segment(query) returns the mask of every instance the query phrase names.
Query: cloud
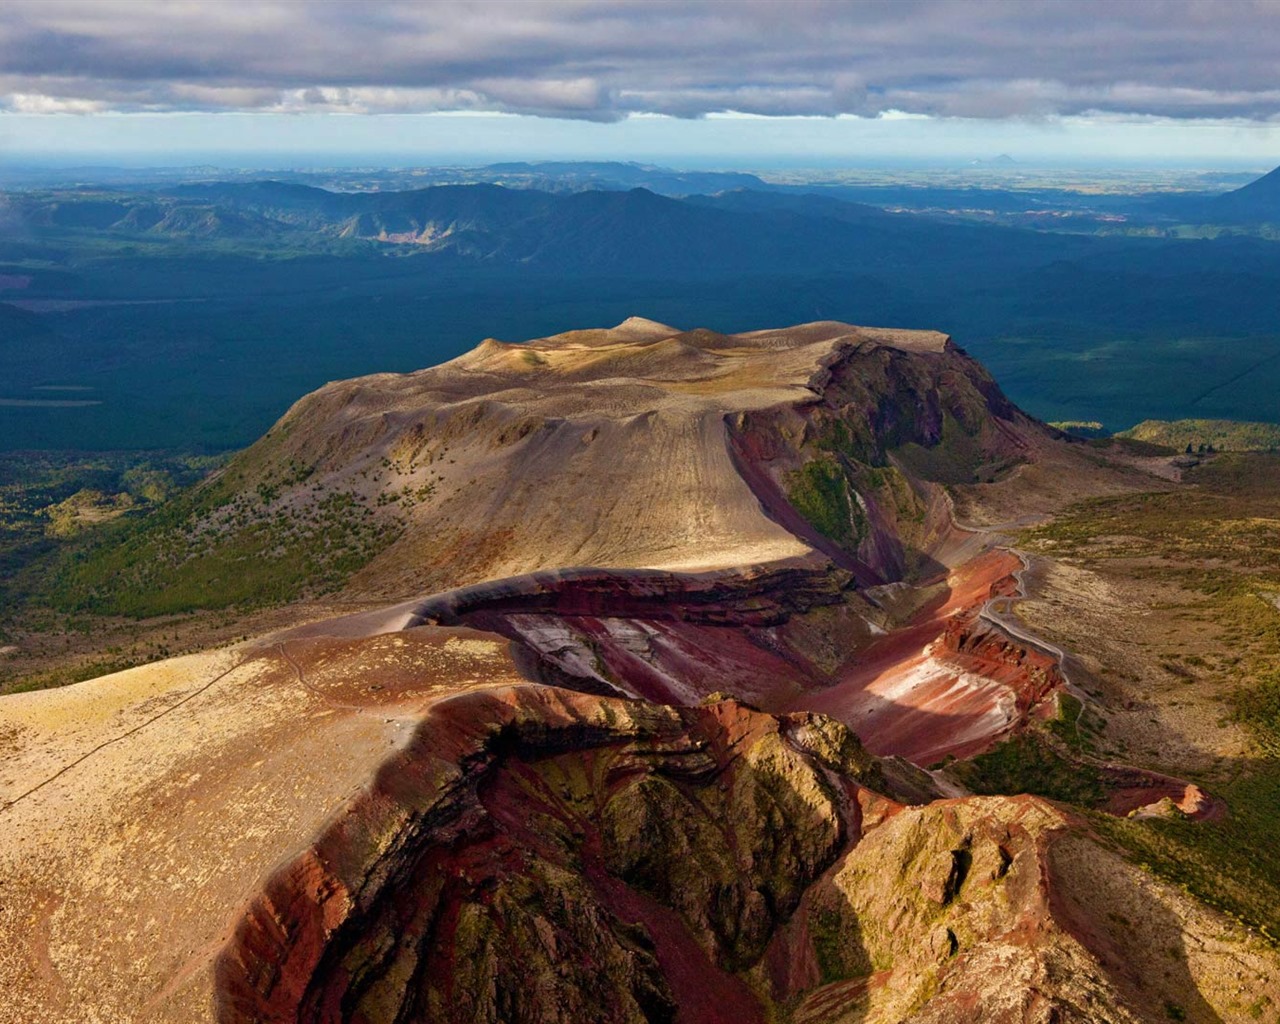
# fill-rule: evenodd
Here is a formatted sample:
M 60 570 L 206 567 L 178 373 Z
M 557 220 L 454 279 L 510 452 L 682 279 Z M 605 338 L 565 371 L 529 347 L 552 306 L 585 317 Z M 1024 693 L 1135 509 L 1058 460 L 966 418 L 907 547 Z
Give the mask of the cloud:
M 491 111 L 604 121 L 650 112 L 686 118 L 727 111 L 770 116 L 904 113 L 975 118 L 1033 118 L 1098 113 L 1271 121 L 1280 115 L 1280 91 L 1275 86 L 1275 39 L 1280 36 L 1280 0 L 1130 0 L 1118 4 L 1076 0 L 928 0 L 680 2 L 662 0 L 492 0 L 488 2 L 298 2 L 210 3 L 193 0 L 15 0 L 0 7 L 0 108 L 21 112 L 179 111 L 348 112 Z

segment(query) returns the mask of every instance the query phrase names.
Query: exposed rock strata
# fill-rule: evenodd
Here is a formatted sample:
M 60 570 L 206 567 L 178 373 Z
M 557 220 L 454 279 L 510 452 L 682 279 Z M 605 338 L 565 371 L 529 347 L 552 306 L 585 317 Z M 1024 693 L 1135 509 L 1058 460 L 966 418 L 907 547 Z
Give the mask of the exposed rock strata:
M 2 1021 L 350 1022 L 485 1021 L 1157 1021 L 1175 1004 L 1193 1021 L 1244 1020 L 1248 987 L 1272 999 L 1275 954 L 1096 844 L 1082 821 L 1037 798 L 967 798 L 920 766 L 984 750 L 1054 706 L 1058 661 L 983 609 L 1017 591 L 1018 558 L 955 526 L 944 487 L 1088 461 L 1006 401 L 988 375 L 942 335 L 819 324 L 733 336 L 631 320 L 612 330 L 575 332 L 518 346 L 490 341 L 443 368 L 333 384 L 306 398 L 215 484 L 191 533 L 218 540 L 324 501 L 354 501 L 396 540 L 354 577 L 345 595 L 399 602 L 267 637 L 222 656 L 149 668 L 0 706 L 0 785 L 12 792 L 0 833 Z M 1113 808 L 1210 814 L 1214 801 L 1171 779 L 1115 768 Z M 1189 952 L 1149 972 L 1133 965 L 1165 927 Z M 1131 933 L 1106 914 L 1143 903 L 1164 909 Z
M 601 1021 L 889 1021 L 1131 1022 L 1153 1020 L 1124 964 L 1113 960 L 1115 939 L 1080 927 L 1089 878 L 1059 864 L 1119 860 L 1081 835 L 1080 823 L 1035 797 L 971 798 L 907 808 L 877 793 L 885 778 L 846 728 L 819 715 L 768 716 L 729 699 L 685 710 L 527 687 L 462 697 L 435 706 L 411 742 L 310 850 L 276 875 L 250 909 L 219 964 L 223 1022 Z M 1117 898 L 1135 899 L 1140 881 L 1119 871 Z
M 674 1020 L 700 1008 L 704 1020 L 736 1007 L 749 1019 L 761 1019 L 758 999 L 738 975 L 760 960 L 778 924 L 791 916 L 808 886 L 834 861 L 858 822 L 857 780 L 876 778 L 875 766 L 848 730 L 827 719 L 798 714 L 778 721 L 731 701 L 684 710 L 529 688 L 456 699 L 436 707 L 407 747 L 311 850 L 273 879 L 240 928 L 220 967 L 225 1021 L 344 1020 Z

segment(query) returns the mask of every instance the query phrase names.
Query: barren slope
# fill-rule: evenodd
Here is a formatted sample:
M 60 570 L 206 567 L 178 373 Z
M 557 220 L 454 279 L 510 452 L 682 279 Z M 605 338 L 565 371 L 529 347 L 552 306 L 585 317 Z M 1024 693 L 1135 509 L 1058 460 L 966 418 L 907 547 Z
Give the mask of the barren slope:
M 517 345 L 490 341 L 441 368 L 333 384 L 300 401 L 260 443 L 239 457 L 165 537 L 173 564 L 124 565 L 120 576 L 157 584 L 240 537 L 336 508 L 393 538 L 347 581 L 346 596 L 383 596 L 384 607 L 66 688 L 0 699 L 0 1021 L 270 1021 L 1124 1021 L 1247 1020 L 1251 998 L 1280 999 L 1274 950 L 1236 924 L 1145 876 L 1098 840 L 1078 815 L 1037 798 L 971 797 L 920 769 L 948 755 L 968 757 L 1052 714 L 1067 683 L 1055 649 L 1015 627 L 1005 606 L 1021 590 L 1022 562 L 987 533 L 956 526 L 948 486 L 974 518 L 1132 487 L 1135 477 L 1019 413 L 984 371 L 941 335 L 823 324 L 729 336 L 634 321 Z M 1133 771 L 1108 784 L 1131 806 L 1178 781 Z M 1156 977 L 1131 963 L 1171 935 L 1181 944 Z M 301 527 L 278 544 L 327 544 Z
M 728 336 L 702 330 L 686 332 L 634 318 L 611 330 L 579 331 L 514 346 L 491 340 L 452 362 L 413 374 L 375 376 L 330 385 L 300 401 L 228 474 L 227 484 L 243 497 L 262 485 L 270 499 L 252 513 L 264 517 L 339 493 L 354 495 L 401 536 L 352 579 L 349 590 L 403 596 L 541 569 L 578 566 L 700 570 L 742 566 L 807 555 L 823 540 L 760 488 L 762 477 L 781 491 L 805 457 L 801 449 L 838 413 L 853 404 L 872 429 L 843 437 L 849 457 L 884 465 L 889 449 L 954 440 L 954 464 L 924 467 L 923 478 L 954 472 L 969 480 L 980 464 L 1014 460 L 1031 438 L 1045 435 L 1001 397 L 984 373 L 938 333 L 863 329 L 838 322 Z M 1005 419 L 992 426 L 990 405 Z

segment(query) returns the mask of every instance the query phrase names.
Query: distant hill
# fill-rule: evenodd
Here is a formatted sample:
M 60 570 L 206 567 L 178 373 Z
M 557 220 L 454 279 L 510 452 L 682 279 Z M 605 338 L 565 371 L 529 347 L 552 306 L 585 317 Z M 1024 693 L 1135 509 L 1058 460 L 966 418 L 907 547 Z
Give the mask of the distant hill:
M 1202 444 L 1222 451 L 1264 451 L 1280 449 L 1280 424 L 1209 419 L 1186 419 L 1177 421 L 1146 420 L 1116 436 L 1182 449 L 1189 445 L 1198 449 Z
M 644 188 L 659 194 L 678 197 L 737 189 L 766 189 L 771 186 L 754 174 L 740 172 L 702 171 L 677 171 L 657 166 L 618 162 L 557 162 L 509 162 L 493 164 L 467 172 L 471 180 L 498 183 L 508 187 L 523 187 L 549 191 L 577 191 L 592 190 L 625 191 L 634 188 Z
M 987 159 L 976 159 L 971 162 L 971 166 L 988 167 L 1010 167 L 1018 165 L 1018 161 L 1008 154 L 1002 153 L 995 157 Z
M 1215 214 L 1217 219 L 1233 221 L 1280 221 L 1280 168 L 1276 168 L 1262 177 L 1238 189 L 1210 201 L 1207 208 Z
M 890 213 L 877 206 L 845 199 L 819 192 L 773 191 L 764 192 L 752 189 L 735 189 L 712 196 L 694 196 L 688 198 L 687 202 L 718 209 L 752 213 L 787 214 L 828 219 L 850 223 L 886 225 L 903 223 L 903 217 Z

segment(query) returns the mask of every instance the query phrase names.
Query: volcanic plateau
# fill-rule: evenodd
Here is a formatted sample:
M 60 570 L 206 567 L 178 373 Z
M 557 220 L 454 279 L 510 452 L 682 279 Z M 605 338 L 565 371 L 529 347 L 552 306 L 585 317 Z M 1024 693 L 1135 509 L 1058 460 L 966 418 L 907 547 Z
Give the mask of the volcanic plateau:
M 1005 534 L 1074 498 L 1167 486 L 1134 461 L 1109 460 L 1019 411 L 984 370 L 943 334 L 824 323 L 731 335 L 637 320 L 513 345 L 493 340 L 438 368 L 333 383 L 302 399 L 259 441 L 208 482 L 181 534 L 216 547 L 249 519 L 254 529 L 340 502 L 382 538 L 329 604 L 354 610 L 57 690 L 0 698 L 0 1021 L 439 1022 L 1124 1022 L 1246 1020 L 1261 996 L 1280 1004 L 1280 960 L 1273 945 L 1133 863 L 1074 808 L 1030 795 L 974 795 L 952 767 L 1057 716 L 1078 693 L 1070 656 L 1017 623 L 1027 564 Z M 1094 763 L 1112 813 L 1223 814 L 1216 797 L 1168 775 Z

